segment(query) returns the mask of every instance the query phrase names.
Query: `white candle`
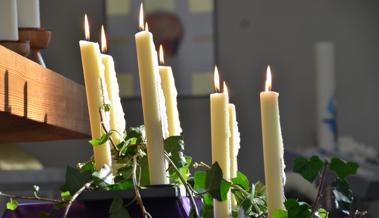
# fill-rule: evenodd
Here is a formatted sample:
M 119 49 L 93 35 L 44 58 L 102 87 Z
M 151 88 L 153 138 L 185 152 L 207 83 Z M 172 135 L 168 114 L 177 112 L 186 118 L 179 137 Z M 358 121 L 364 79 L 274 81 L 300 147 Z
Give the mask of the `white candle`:
M 17 9 L 17 2 L 14 0 L 0 0 L 0 40 L 18 41 L 19 37 L 18 36 L 18 30 Z
M 87 101 L 90 122 L 91 132 L 92 138 L 100 138 L 104 132 L 103 131 L 101 125 L 101 121 L 99 111 L 100 107 L 102 107 L 104 103 L 109 103 L 107 91 L 104 76 L 104 69 L 102 64 L 101 55 L 98 43 L 81 40 L 79 43 L 80 47 L 83 71 L 84 78 L 86 91 Z M 97 171 L 106 164 L 110 167 L 112 164 L 111 151 L 109 142 L 104 143 L 106 144 L 101 145 L 97 145 L 93 146 L 94 154 L 94 158 Z M 89 40 L 89 27 L 88 23 L 87 16 L 85 16 L 85 23 L 86 39 Z M 106 120 L 104 120 L 104 124 L 108 127 L 109 126 L 109 122 L 106 117 Z
M 119 94 L 119 85 L 117 79 L 116 74 L 113 57 L 109 55 L 101 54 L 102 62 L 104 66 L 105 79 L 110 102 L 111 103 L 110 118 L 110 127 L 112 131 L 117 131 L 111 135 L 113 142 L 117 145 L 123 141 L 123 134 L 126 127 L 125 116 L 121 102 Z M 106 53 L 107 47 L 106 38 L 104 28 L 102 25 L 101 32 L 101 43 L 102 51 Z
M 19 27 L 40 28 L 40 15 L 39 0 L 17 0 L 18 16 L 18 21 Z
M 230 148 L 230 177 L 233 178 L 237 177 L 238 166 L 237 159 L 238 154 L 240 147 L 240 134 L 238 129 L 238 125 L 236 117 L 236 111 L 235 106 L 234 104 L 230 104 L 228 105 L 229 117 L 229 122 L 230 136 L 229 140 Z M 236 199 L 232 195 L 232 209 L 234 210 L 238 210 Z
M 165 100 L 165 106 L 167 114 L 168 130 L 168 136 L 177 136 L 181 135 L 182 130 L 180 125 L 179 114 L 177 106 L 177 94 L 178 94 L 176 89 L 175 82 L 171 66 L 159 66 L 159 71 L 161 79 L 161 83 L 164 96 Z M 159 57 L 161 64 L 164 64 L 164 57 L 163 48 L 164 47 L 160 46 Z
M 153 41 L 153 36 L 147 29 L 139 32 L 135 35 L 140 82 L 141 96 L 147 144 L 147 149 L 149 168 L 150 182 L 152 185 L 163 184 L 168 184 L 169 180 L 166 173 L 166 165 L 164 157 L 164 150 L 161 111 L 159 107 L 160 101 L 159 96 L 158 83 L 160 81 L 157 57 Z M 143 30 L 143 9 L 141 4 L 140 13 L 140 26 Z
M 283 144 L 280 123 L 278 100 L 279 93 L 271 91 L 271 71 L 269 66 L 267 70 L 266 90 L 260 93 L 261 113 L 262 131 L 262 135 L 264 158 L 265 181 L 266 185 L 268 213 L 270 218 L 274 209 L 284 209 L 284 194 L 283 186 L 285 182 L 283 151 Z
M 317 132 L 318 146 L 325 149 L 330 151 L 335 149 L 337 145 L 337 135 L 335 98 L 335 81 L 334 58 L 334 47 L 333 43 L 329 42 L 320 42 L 315 45 L 316 71 L 317 102 Z
M 218 162 L 223 173 L 224 179 L 230 181 L 230 173 L 229 138 L 230 134 L 229 129 L 229 119 L 228 104 L 229 100 L 228 97 L 227 88 L 224 84 L 224 93 L 214 93 L 210 95 L 211 123 L 211 131 L 212 153 L 212 163 Z M 221 202 L 217 200 L 214 200 L 214 217 L 221 218 L 228 218 L 230 215 L 230 197 L 226 200 Z M 219 84 L 219 78 L 217 66 L 214 73 L 215 77 L 214 79 L 216 91 L 220 91 Z

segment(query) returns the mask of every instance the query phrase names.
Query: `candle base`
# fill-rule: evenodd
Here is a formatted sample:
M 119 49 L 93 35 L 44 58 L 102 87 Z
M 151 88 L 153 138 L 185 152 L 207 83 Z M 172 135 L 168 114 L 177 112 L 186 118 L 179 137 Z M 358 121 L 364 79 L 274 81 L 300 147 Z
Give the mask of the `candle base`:
M 28 56 L 28 58 L 37 63 L 38 63 L 43 66 L 46 67 L 45 63 L 42 56 L 40 52 L 41 49 L 45 49 L 48 47 L 51 37 L 52 32 L 46 29 L 42 28 L 19 28 L 19 39 L 22 41 L 30 41 L 30 52 Z
M 0 42 L 0 46 L 1 45 L 23 56 L 27 57 L 30 53 L 30 42 L 28 41 L 9 41 L 1 40 Z

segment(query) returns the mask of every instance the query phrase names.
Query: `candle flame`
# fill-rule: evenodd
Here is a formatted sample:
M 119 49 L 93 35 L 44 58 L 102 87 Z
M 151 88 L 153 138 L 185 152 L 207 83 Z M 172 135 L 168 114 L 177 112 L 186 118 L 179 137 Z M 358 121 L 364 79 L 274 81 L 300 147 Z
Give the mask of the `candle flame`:
M 219 92 L 220 90 L 220 81 L 219 74 L 217 66 L 215 66 L 214 71 L 214 85 L 216 92 Z
M 160 64 L 164 64 L 165 63 L 164 54 L 163 47 L 164 46 L 160 45 L 159 50 L 159 60 Z
M 227 96 L 229 97 L 228 87 L 227 86 L 224 80 L 223 85 L 223 93 Z
M 145 24 L 145 31 L 147 31 L 148 33 L 149 29 L 147 21 Z
M 140 30 L 144 30 L 144 17 L 143 8 L 143 4 L 142 2 L 140 6 L 139 19 L 139 26 Z
M 106 35 L 103 24 L 101 27 L 101 49 L 103 53 L 107 52 L 107 42 Z
M 272 78 L 270 66 L 268 65 L 266 73 L 266 78 L 265 87 L 265 91 L 271 91 L 272 87 Z
M 84 21 L 85 37 L 86 40 L 89 40 L 90 39 L 90 35 L 89 24 L 87 14 L 85 14 Z

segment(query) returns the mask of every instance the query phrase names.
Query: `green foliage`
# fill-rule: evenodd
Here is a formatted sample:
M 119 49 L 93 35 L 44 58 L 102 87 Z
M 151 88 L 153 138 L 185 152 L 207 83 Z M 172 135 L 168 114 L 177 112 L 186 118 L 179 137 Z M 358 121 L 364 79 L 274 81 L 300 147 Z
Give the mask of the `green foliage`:
M 16 210 L 18 206 L 18 202 L 12 198 L 10 198 L 8 202 L 6 204 L 6 208 L 9 210 Z
M 90 171 L 83 170 L 69 166 L 67 166 L 66 170 L 65 183 L 62 187 L 61 190 L 64 191 L 69 191 L 70 193 L 74 193 L 78 191 L 84 184 L 92 180 L 92 172 Z
M 286 203 L 285 201 L 285 206 L 288 213 L 288 217 L 286 218 L 311 218 L 311 206 L 303 202 L 300 202 L 294 199 L 287 199 Z
M 68 200 L 72 197 L 70 192 L 68 191 L 64 191 L 60 193 L 61 199 L 66 200 Z
M 340 159 L 336 158 L 332 158 L 330 165 L 330 169 L 341 179 L 345 179 L 347 176 L 356 174 L 358 169 L 358 164 L 353 162 L 346 162 Z
M 204 194 L 202 198 L 202 203 L 203 203 L 201 212 L 200 216 L 203 218 L 213 218 L 213 200 L 212 196 L 208 194 Z
M 323 208 L 319 208 L 317 212 L 315 214 L 316 218 L 328 218 L 328 214 L 329 215 L 327 211 Z
M 320 158 L 316 156 L 312 156 L 312 157 L 308 159 L 303 157 L 299 157 L 295 159 L 294 163 L 294 167 L 293 171 L 300 174 L 305 179 L 312 183 L 315 180 L 323 166 L 323 162 Z
M 274 209 L 273 213 L 272 214 L 272 218 L 288 218 L 288 212 L 286 210 L 280 209 Z
M 123 205 L 123 201 L 121 197 L 118 197 L 114 198 L 111 204 L 109 211 L 109 218 L 129 218 L 131 217 L 128 212 L 126 208 Z
M 242 172 L 238 171 L 237 173 L 237 177 L 231 179 L 232 183 L 240 186 L 247 191 L 249 191 L 250 187 L 250 183 L 247 177 Z
M 206 188 L 206 172 L 204 171 L 195 171 L 194 176 L 194 188 L 197 192 L 202 193 L 207 191 Z
M 105 133 L 99 138 L 94 138 L 89 141 L 89 143 L 93 145 L 94 146 L 101 145 L 108 141 L 112 133 L 110 132 L 106 133 Z
M 184 156 L 184 141 L 182 136 L 171 136 L 164 140 L 164 147 L 166 151 L 169 155 L 171 159 L 178 168 L 184 167 L 186 163 L 186 160 Z
M 353 194 L 350 188 L 348 183 L 344 180 L 340 179 L 337 179 L 336 181 L 332 183 L 332 191 L 334 199 L 334 205 L 337 213 L 340 213 L 344 215 L 350 215 L 350 213 L 353 201 Z
M 211 167 L 208 171 L 207 169 L 206 175 L 205 188 L 211 196 L 219 201 L 223 201 L 227 199 L 227 194 L 230 188 L 231 184 L 231 183 L 227 181 L 223 178 L 223 174 L 221 169 L 218 163 L 216 161 Z

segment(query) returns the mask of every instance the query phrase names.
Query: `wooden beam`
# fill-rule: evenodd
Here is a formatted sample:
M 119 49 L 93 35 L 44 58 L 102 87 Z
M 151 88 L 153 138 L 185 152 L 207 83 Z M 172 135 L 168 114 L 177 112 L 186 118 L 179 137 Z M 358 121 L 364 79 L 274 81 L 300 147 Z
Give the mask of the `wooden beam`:
M 66 78 L 61 75 L 9 50 L 0 45 L 0 143 L 38 141 L 69 139 L 89 138 L 90 132 L 85 91 L 84 87 Z

